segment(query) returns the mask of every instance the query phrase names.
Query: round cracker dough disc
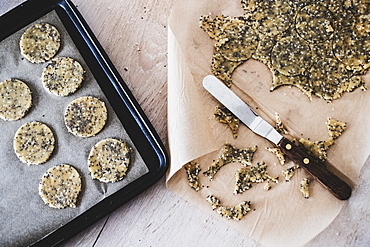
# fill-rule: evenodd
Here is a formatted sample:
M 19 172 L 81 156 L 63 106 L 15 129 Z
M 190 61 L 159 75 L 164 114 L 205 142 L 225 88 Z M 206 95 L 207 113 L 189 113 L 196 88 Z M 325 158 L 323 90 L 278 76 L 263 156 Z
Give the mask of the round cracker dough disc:
M 257 25 L 256 29 L 261 33 L 268 36 L 275 36 L 281 34 L 290 28 L 294 15 L 292 14 L 293 8 L 291 5 L 291 1 L 287 0 L 277 0 L 273 1 L 259 0 L 248 1 L 248 4 L 244 4 L 247 2 L 242 0 L 242 6 L 244 6 L 246 10 L 251 12 L 251 16 L 255 21 Z
M 42 81 L 45 88 L 52 93 L 58 96 L 67 96 L 75 92 L 81 85 L 84 78 L 84 70 L 80 63 L 72 58 L 66 57 L 59 57 L 54 59 L 47 66 L 43 71 L 42 77 Z
M 34 121 L 25 124 L 20 127 L 17 131 L 14 137 L 14 149 L 17 156 L 21 161 L 29 165 L 38 165 L 46 162 L 50 157 L 54 149 L 55 141 L 54 135 L 50 128 L 46 125 L 39 122 Z
M 296 29 L 300 36 L 308 42 L 313 43 L 321 43 L 331 38 L 335 31 L 333 15 L 327 8 L 320 4 L 313 4 L 305 7 L 299 11 L 296 17 Z
M 19 80 L 15 79 L 8 79 L 0 83 L 0 118 L 7 121 L 11 121 L 20 119 L 25 116 L 32 105 L 32 96 L 31 91 L 27 85 L 23 82 Z
M 90 152 L 88 160 L 88 165 L 91 176 L 93 179 L 97 179 L 102 182 L 106 183 L 110 182 L 114 182 L 122 180 L 126 174 L 130 163 L 130 158 L 131 148 L 123 141 L 111 138 L 108 138 L 101 141 L 94 145 Z
M 44 202 L 51 207 L 60 209 L 68 207 L 76 207 L 78 196 L 81 190 L 81 180 L 80 175 L 76 169 L 72 165 L 62 164 L 53 167 L 47 170 L 42 177 L 39 186 L 39 194 Z
M 307 69 L 311 66 L 312 60 L 311 62 L 312 53 L 309 46 L 302 40 L 297 37 L 293 36 L 288 36 L 279 40 L 276 44 L 272 50 L 271 55 L 271 59 L 273 68 L 277 70 L 281 73 L 288 76 L 293 76 L 301 74 Z
M 85 96 L 76 99 L 69 104 L 66 109 L 65 114 L 65 124 L 69 132 L 73 133 L 75 135 L 83 137 L 90 137 L 95 135 L 101 131 L 105 125 L 108 117 L 107 109 L 104 102 L 97 98 L 89 96 Z
M 357 32 L 349 28 L 346 28 L 337 32 L 334 38 L 333 50 L 336 57 L 344 64 L 345 64 L 347 69 L 352 71 L 360 75 L 364 75 L 370 67 L 370 40 L 367 36 L 362 36 Z
M 251 27 L 246 27 L 244 31 L 237 35 L 230 35 L 227 41 L 219 42 L 215 44 L 216 50 L 221 54 L 228 60 L 236 62 L 250 59 L 257 48 L 258 42 L 258 37 L 255 32 Z
M 56 27 L 47 23 L 39 23 L 34 25 L 27 29 L 21 37 L 20 42 L 20 46 L 21 54 L 28 60 L 33 63 L 42 63 L 47 61 L 51 59 L 55 56 L 58 51 L 60 47 L 60 34 Z

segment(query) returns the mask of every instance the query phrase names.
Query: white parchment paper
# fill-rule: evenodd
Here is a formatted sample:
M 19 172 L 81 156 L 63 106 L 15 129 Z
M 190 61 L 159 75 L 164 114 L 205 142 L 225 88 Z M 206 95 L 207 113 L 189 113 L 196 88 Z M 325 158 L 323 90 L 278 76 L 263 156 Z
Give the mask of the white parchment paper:
M 9 122 L 0 120 L 0 217 L 1 221 L 0 228 L 0 246 L 22 246 L 27 245 L 65 224 L 97 203 L 148 172 L 148 169 L 109 103 L 99 86 L 56 13 L 53 11 L 27 26 L 0 42 L 0 81 L 10 78 L 15 78 L 23 81 L 30 87 L 33 97 L 33 105 L 28 114 L 21 120 Z M 53 95 L 43 88 L 41 77 L 42 71 L 47 64 L 32 64 L 22 57 L 19 48 L 19 40 L 24 31 L 30 26 L 40 22 L 47 22 L 57 27 L 61 34 L 62 44 L 57 56 L 69 56 L 80 62 L 86 71 L 85 79 L 80 89 L 69 97 L 60 97 Z M 118 138 L 127 142 L 133 148 L 131 165 L 126 177 L 120 182 L 106 184 L 90 178 L 87 163 L 88 155 L 93 145 L 103 139 L 109 137 Z M 82 189 L 76 208 L 54 209 L 46 205 L 38 194 L 38 184 L 44 172 L 51 167 L 62 163 L 73 165 L 78 170 L 82 177 Z M 31 121 L 39 121 L 48 125 L 54 133 L 56 140 L 56 147 L 49 161 L 41 165 L 27 166 L 18 159 L 13 149 L 13 138 L 16 131 L 21 125 Z M 106 103 L 108 110 L 108 120 L 106 125 L 100 133 L 93 137 L 88 138 L 78 137 L 68 132 L 65 126 L 63 117 L 65 109 L 71 101 L 82 96 L 94 96 L 100 98 Z
M 233 138 L 227 126 L 216 121 L 213 115 L 215 106 L 221 105 L 202 87 L 202 79 L 211 72 L 211 63 L 214 50 L 214 42 L 199 26 L 199 18 L 204 15 L 215 15 L 240 16 L 244 13 L 239 0 L 224 1 L 220 0 L 189 0 L 177 2 L 172 11 L 169 21 L 168 46 L 168 132 L 171 163 L 167 178 L 167 185 L 170 190 L 239 230 L 265 246 L 302 246 L 328 226 L 339 213 L 345 202 L 337 199 L 316 181 L 312 182 L 310 188 L 311 195 L 309 199 L 305 199 L 299 190 L 301 180 L 311 176 L 300 168 L 290 182 L 285 182 L 281 172 L 294 165 L 291 161 L 284 166 L 279 165 L 276 157 L 264 149 L 273 145 L 264 139 L 251 132 L 247 127 L 241 126 L 237 140 Z M 290 132 L 289 138 L 305 138 L 314 141 L 323 141 L 329 139 L 325 123 L 328 117 L 332 117 L 340 121 L 347 122 L 347 129 L 328 152 L 328 166 L 335 169 L 340 176 L 353 187 L 356 183 L 362 167 L 370 155 L 370 91 L 362 91 L 358 89 L 330 103 L 316 97 L 311 100 L 295 87 L 281 87 L 271 93 L 272 75 L 268 68 L 261 63 L 254 60 L 249 60 L 237 68 L 232 77 L 234 85 L 230 88 L 269 122 L 273 125 L 275 112 L 279 113 L 283 123 Z M 221 148 L 228 142 L 238 148 L 246 148 L 257 145 L 258 149 L 254 157 L 253 165 L 264 160 L 268 165 L 269 175 L 281 177 L 278 184 L 271 184 L 272 188 L 268 191 L 263 191 L 263 184 L 257 184 L 242 194 L 234 195 L 235 173 L 242 166 L 237 163 L 229 164 L 221 168 L 212 182 L 202 174 L 213 161 L 219 157 Z M 244 200 L 251 201 L 253 209 L 240 221 L 229 220 L 220 217 L 206 200 L 207 196 L 211 194 L 219 198 L 223 205 L 232 207 Z M 201 188 L 197 193 L 189 187 L 185 171 L 182 166 L 190 161 L 198 162 L 202 170 L 199 176 Z M 364 76 L 365 84 L 369 89 L 370 73 Z

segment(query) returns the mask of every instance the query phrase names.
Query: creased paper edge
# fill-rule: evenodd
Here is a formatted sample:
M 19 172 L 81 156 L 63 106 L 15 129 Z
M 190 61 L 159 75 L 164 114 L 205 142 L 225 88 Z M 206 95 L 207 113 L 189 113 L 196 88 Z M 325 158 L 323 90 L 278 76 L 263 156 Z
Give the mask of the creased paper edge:
M 169 149 L 171 160 L 169 168 L 166 177 L 166 185 L 175 173 L 181 169 L 183 165 L 197 158 L 216 150 L 215 142 L 215 138 L 208 123 L 209 122 L 204 111 L 199 105 L 203 105 L 201 96 L 200 96 L 184 55 L 178 42 L 170 26 L 168 24 L 168 107 L 168 116 L 174 116 L 168 119 L 168 137 Z M 182 95 L 181 99 L 173 96 Z M 186 102 L 178 102 L 184 98 Z M 188 136 L 193 136 L 189 141 Z

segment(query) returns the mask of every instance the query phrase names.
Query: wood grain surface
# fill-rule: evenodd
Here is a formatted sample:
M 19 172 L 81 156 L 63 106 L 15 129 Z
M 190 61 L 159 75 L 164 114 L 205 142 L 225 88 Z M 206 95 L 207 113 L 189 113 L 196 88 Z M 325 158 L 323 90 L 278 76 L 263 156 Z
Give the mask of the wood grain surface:
M 167 22 L 171 7 L 175 4 L 175 0 L 160 1 L 154 0 L 73 0 L 132 92 L 157 131 L 163 142 L 167 144 Z M 260 246 L 257 242 L 219 221 L 218 218 L 202 211 L 166 189 L 164 177 L 159 182 L 142 194 L 65 243 L 64 247 L 71 246 Z M 357 187 L 354 188 L 352 196 L 346 204 L 340 214 L 329 227 L 311 241 L 307 246 L 370 246 L 370 208 L 369 204 L 370 192 L 370 169 L 368 161 L 364 167 Z M 0 0 L 0 15 L 21 3 L 21 0 Z

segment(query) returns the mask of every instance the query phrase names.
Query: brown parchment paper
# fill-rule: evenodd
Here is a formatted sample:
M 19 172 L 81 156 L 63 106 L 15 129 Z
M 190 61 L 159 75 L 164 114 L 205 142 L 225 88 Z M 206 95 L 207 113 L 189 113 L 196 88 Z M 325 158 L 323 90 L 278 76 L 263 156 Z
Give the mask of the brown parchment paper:
M 168 130 L 171 164 L 167 176 L 167 186 L 172 191 L 206 211 L 214 215 L 264 245 L 269 246 L 302 246 L 328 226 L 339 213 L 345 202 L 337 199 L 326 190 L 316 181 L 312 182 L 310 188 L 311 197 L 305 200 L 300 191 L 300 180 L 311 176 L 300 168 L 290 182 L 285 182 L 280 172 L 294 165 L 290 161 L 282 167 L 274 155 L 264 149 L 273 145 L 242 125 L 240 129 L 238 138 L 234 140 L 228 127 L 216 121 L 213 116 L 214 107 L 220 104 L 202 88 L 202 78 L 211 73 L 211 61 L 214 41 L 199 27 L 199 19 L 203 14 L 239 16 L 243 14 L 239 0 L 226 1 L 210 0 L 200 0 L 179 1 L 174 7 L 169 19 L 168 48 Z M 361 169 L 369 155 L 370 145 L 370 91 L 357 90 L 346 94 L 340 99 L 330 103 L 318 98 L 309 99 L 296 88 L 282 87 L 270 93 L 272 76 L 268 68 L 256 61 L 250 60 L 236 69 L 233 75 L 234 84 L 231 89 L 252 106 L 260 115 L 273 124 L 275 112 L 279 113 L 284 124 L 290 133 L 289 139 L 304 137 L 314 141 L 329 139 L 325 122 L 329 116 L 347 123 L 347 130 L 328 151 L 328 167 L 354 187 Z M 254 164 L 264 160 L 268 165 L 269 175 L 281 177 L 278 184 L 271 184 L 272 188 L 268 191 L 263 191 L 263 184 L 255 184 L 250 190 L 238 195 L 233 195 L 235 180 L 235 173 L 242 165 L 235 163 L 224 166 L 211 182 L 200 173 L 201 190 L 197 193 L 189 187 L 183 165 L 190 161 L 198 162 L 204 172 L 214 159 L 218 158 L 221 149 L 227 141 L 238 148 L 245 148 L 257 145 L 258 149 L 254 157 Z M 251 200 L 252 210 L 239 222 L 222 218 L 214 212 L 205 197 L 211 194 L 218 197 L 223 205 L 233 206 L 244 200 Z M 370 78 L 369 72 L 364 78 L 369 88 Z
M 29 112 L 23 119 L 16 121 L 0 121 L 0 217 L 1 221 L 0 228 L 0 246 L 26 246 L 68 222 L 102 200 L 148 172 L 148 169 L 108 101 L 109 96 L 104 94 L 55 11 L 53 11 L 33 23 L 46 22 L 55 25 L 60 32 L 62 44 L 60 50 L 56 56 L 69 56 L 80 62 L 86 72 L 82 87 L 73 94 L 67 97 L 61 97 L 55 96 L 44 89 L 41 80 L 42 69 L 48 64 L 32 64 L 21 56 L 19 48 L 19 40 L 25 29 L 34 24 L 32 23 L 0 42 L 0 81 L 10 78 L 16 78 L 22 80 L 30 87 L 33 97 L 33 105 Z M 87 158 L 92 147 L 101 140 L 109 137 L 118 138 L 128 143 L 133 148 L 131 164 L 126 176 L 122 181 L 107 184 L 91 179 L 87 164 Z M 61 163 L 73 165 L 79 172 L 82 178 L 82 190 L 79 196 L 76 208 L 55 209 L 45 205 L 38 193 L 38 185 L 43 174 L 50 168 Z M 21 125 L 31 121 L 39 121 L 48 125 L 54 133 L 56 141 L 56 147 L 50 159 L 45 164 L 28 166 L 18 159 L 13 149 L 13 138 L 16 131 Z M 108 110 L 108 120 L 103 130 L 95 136 L 87 138 L 75 136 L 67 131 L 64 122 L 64 111 L 68 104 L 75 99 L 86 95 L 98 97 L 105 102 Z

